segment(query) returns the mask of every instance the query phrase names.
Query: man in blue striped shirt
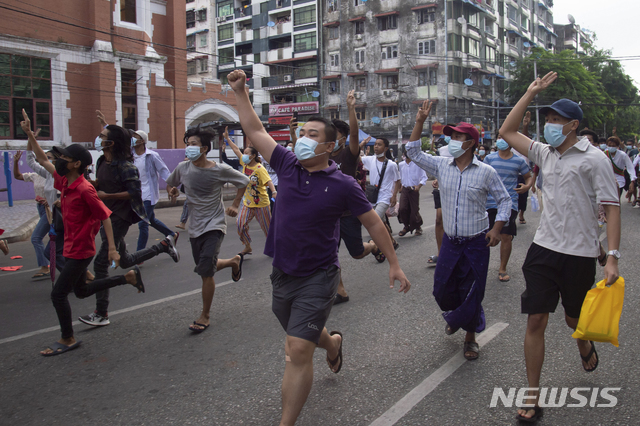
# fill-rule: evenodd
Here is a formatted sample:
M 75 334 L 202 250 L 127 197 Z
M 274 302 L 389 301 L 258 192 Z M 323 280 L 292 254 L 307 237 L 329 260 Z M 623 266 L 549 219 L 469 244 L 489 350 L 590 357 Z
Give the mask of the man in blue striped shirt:
M 501 282 L 506 282 L 510 280 L 506 270 L 512 249 L 512 241 L 517 233 L 517 227 L 515 222 L 518 215 L 518 203 L 520 194 L 526 194 L 533 184 L 533 179 L 527 161 L 512 152 L 509 146 L 505 140 L 500 138 L 497 141 L 498 152 L 490 154 L 484 158 L 484 163 L 489 165 L 495 169 L 500 177 L 512 200 L 511 213 L 508 224 L 504 226 L 501 232 L 500 257 L 500 265 L 498 277 Z M 496 200 L 489 194 L 487 201 L 487 211 L 489 218 L 489 226 L 492 227 L 496 217 L 498 208 Z M 519 175 L 525 179 L 525 183 L 518 183 Z
M 429 174 L 437 178 L 440 186 L 444 229 L 445 233 L 434 277 L 434 289 L 433 293 L 447 323 L 445 331 L 449 336 L 461 328 L 467 332 L 464 345 L 464 355 L 467 360 L 476 360 L 479 354 L 479 347 L 475 340 L 475 333 L 484 331 L 486 323 L 481 303 L 484 296 L 490 252 L 490 248 L 498 244 L 502 228 L 509 219 L 511 207 L 511 199 L 495 169 L 477 160 L 473 154 L 479 143 L 479 132 L 472 124 L 461 122 L 456 127 L 446 126 L 442 132 L 451 138 L 448 148 L 453 157 L 437 157 L 422 153 L 420 140 L 424 123 L 431 109 L 431 101 L 425 101 L 416 116 L 416 123 L 406 150 L 408 157 Z M 488 193 L 497 201 L 498 210 L 494 226 L 490 230 L 486 206 Z

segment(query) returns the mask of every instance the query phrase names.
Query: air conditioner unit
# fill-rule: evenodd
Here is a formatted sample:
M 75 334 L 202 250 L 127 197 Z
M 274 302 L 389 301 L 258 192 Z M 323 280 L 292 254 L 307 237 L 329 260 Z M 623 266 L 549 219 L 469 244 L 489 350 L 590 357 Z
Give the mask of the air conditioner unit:
M 364 121 L 360 121 L 359 123 L 359 127 L 363 127 L 365 126 L 365 122 Z
M 362 40 L 363 36 L 362 38 L 362 34 L 356 34 L 355 38 L 357 39 L 355 40 Z
M 364 68 L 364 64 L 362 63 L 357 63 L 356 66 L 357 69 L 362 69 Z
M 293 76 L 291 75 L 284 75 L 283 80 L 285 82 L 289 82 L 293 81 Z
M 384 96 L 391 96 L 392 92 L 393 91 L 388 90 L 384 90 L 383 93 Z
M 217 20 L 217 22 L 222 22 L 226 21 L 226 18 L 224 17 L 218 17 Z
M 453 53 L 453 57 L 456 58 L 462 58 L 463 56 L 463 52 L 459 51 L 454 51 Z
M 361 93 L 357 92 L 355 94 L 354 92 L 354 96 L 356 99 L 360 99 L 361 97 Z

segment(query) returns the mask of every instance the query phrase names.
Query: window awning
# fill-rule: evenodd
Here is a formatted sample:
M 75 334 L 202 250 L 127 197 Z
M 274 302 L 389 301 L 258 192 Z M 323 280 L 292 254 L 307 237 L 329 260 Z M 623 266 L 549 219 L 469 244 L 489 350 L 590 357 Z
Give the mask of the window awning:
M 361 22 L 366 21 L 366 17 L 364 16 L 359 16 L 361 17 L 352 18 L 347 21 L 351 22 Z
M 191 35 L 195 35 L 201 33 L 205 33 L 209 32 L 209 29 L 203 29 L 196 31 L 187 35 L 187 36 Z
M 399 12 L 397 11 L 391 11 L 393 12 L 388 12 L 374 15 L 375 19 L 376 18 L 384 17 L 394 15 L 399 15 Z
M 323 80 L 338 79 L 342 78 L 341 77 L 341 74 L 338 74 L 334 75 L 330 75 L 322 77 Z
M 335 21 L 331 22 L 325 23 L 324 22 L 323 27 L 336 27 L 340 25 L 340 22 L 338 21 Z
M 277 86 L 269 87 L 263 87 L 263 90 L 268 91 L 286 89 L 298 87 L 315 86 L 319 85 L 316 83 L 300 83 L 298 84 L 293 84 Z
M 363 72 L 358 72 L 348 73 L 347 75 L 348 77 L 363 76 L 367 75 L 369 73 L 366 71 L 361 71 Z
M 341 106 L 339 105 L 332 105 L 330 106 L 325 106 L 324 109 L 327 110 L 336 110 Z
M 461 0 L 465 3 L 469 4 L 477 9 L 482 12 L 485 12 L 486 14 L 486 10 L 477 3 L 475 2 L 477 1 L 469 0 Z
M 374 73 L 379 74 L 389 74 L 398 73 L 400 70 L 400 68 L 391 68 L 389 69 L 383 69 L 374 71 Z
M 377 107 L 396 107 L 398 106 L 397 102 L 388 102 L 386 103 L 380 103 L 374 105 Z
M 422 5 L 411 8 L 412 11 L 415 11 L 428 8 L 435 8 L 437 7 L 437 3 L 434 3 L 430 4 Z
M 515 30 L 508 30 L 508 33 L 514 34 L 518 36 L 518 37 L 525 38 L 527 38 L 519 32 Z
M 411 69 L 413 70 L 417 70 L 429 68 L 438 68 L 439 64 L 436 62 L 434 63 L 426 64 L 413 66 Z
M 414 104 L 418 104 L 420 105 L 424 103 L 424 101 L 429 101 L 429 99 L 426 99 L 422 100 L 415 100 L 411 103 Z M 435 99 L 431 100 L 432 104 L 437 104 L 439 100 L 438 99 Z
M 295 58 L 291 58 L 267 62 L 262 63 L 266 65 L 271 65 L 289 62 L 299 61 L 316 58 L 318 56 L 316 55 L 310 55 L 312 56 L 299 57 Z

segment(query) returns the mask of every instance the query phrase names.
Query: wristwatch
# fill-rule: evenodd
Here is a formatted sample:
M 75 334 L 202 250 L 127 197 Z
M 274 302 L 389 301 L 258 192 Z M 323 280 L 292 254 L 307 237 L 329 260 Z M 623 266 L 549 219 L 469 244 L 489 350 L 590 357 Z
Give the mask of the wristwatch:
M 619 260 L 621 256 L 620 252 L 617 250 L 609 250 L 611 251 L 607 252 L 607 256 L 612 256 L 617 260 Z

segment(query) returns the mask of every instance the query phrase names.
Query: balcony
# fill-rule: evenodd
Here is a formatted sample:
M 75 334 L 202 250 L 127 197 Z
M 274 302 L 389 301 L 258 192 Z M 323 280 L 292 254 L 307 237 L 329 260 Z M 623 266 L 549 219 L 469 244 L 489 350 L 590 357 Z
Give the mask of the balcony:
M 253 65 L 254 59 L 254 55 L 252 54 L 243 54 L 245 55 L 240 55 L 236 56 L 235 63 L 236 67 L 251 66 Z
M 251 29 L 247 29 L 249 30 L 244 30 L 236 32 L 234 36 L 235 40 L 236 43 L 245 42 L 253 40 L 253 30 Z
M 283 8 L 287 8 L 291 6 L 291 0 L 269 0 L 268 8 L 269 12 L 269 14 L 278 12 L 279 10 Z
M 293 58 L 293 47 L 287 47 L 281 48 L 271 50 L 267 52 L 267 62 L 271 62 L 284 59 L 289 59 Z
M 279 23 L 272 27 L 268 27 L 267 35 L 268 37 L 272 37 L 285 34 L 290 34 L 293 30 L 293 24 L 292 20 L 287 22 Z
M 252 14 L 252 6 L 250 5 L 245 8 L 239 8 L 234 11 L 234 16 L 236 19 L 251 18 Z

